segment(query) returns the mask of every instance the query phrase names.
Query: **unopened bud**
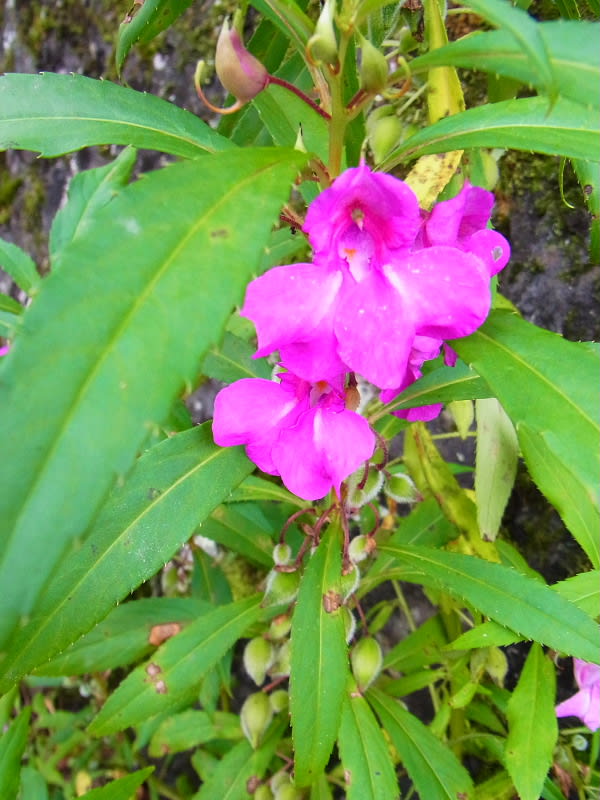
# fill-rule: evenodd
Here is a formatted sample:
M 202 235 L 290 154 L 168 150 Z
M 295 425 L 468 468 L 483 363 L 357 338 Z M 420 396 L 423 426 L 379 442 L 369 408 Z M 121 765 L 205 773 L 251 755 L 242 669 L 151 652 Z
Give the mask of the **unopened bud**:
M 273 549 L 273 560 L 276 566 L 281 566 L 286 565 L 290 563 L 291 559 L 292 552 L 290 546 L 285 543 L 278 543 Z
M 346 574 L 342 574 L 340 581 L 340 588 L 343 599 L 344 602 L 355 593 L 360 583 L 360 572 L 358 568 L 355 564 L 352 564 L 350 570 Z
M 353 674 L 360 691 L 363 692 L 374 682 L 380 673 L 383 660 L 382 652 L 379 644 L 375 638 L 371 637 L 367 637 L 358 641 L 351 653 L 351 661 Z
M 398 145 L 402 138 L 403 129 L 400 120 L 393 114 L 389 114 L 378 118 L 370 125 L 369 141 L 376 165 L 381 163 L 391 150 Z
M 350 560 L 355 564 L 365 560 L 374 550 L 377 544 L 373 538 L 363 535 L 358 535 L 353 538 L 350 543 L 348 552 Z
M 281 689 L 270 694 L 269 698 L 273 712 L 276 714 L 281 712 L 287 709 L 289 705 L 289 696 L 287 690 Z
M 286 784 L 282 784 L 277 790 L 274 795 L 274 800 L 301 800 L 302 796 L 302 792 L 291 783 Z
M 364 481 L 364 470 L 360 470 L 352 475 L 348 481 L 348 501 L 349 505 L 355 508 L 359 508 L 370 502 L 377 497 L 383 483 L 383 475 L 381 471 L 373 468 L 369 468 L 366 479 Z
M 246 737 L 254 749 L 256 749 L 272 718 L 272 709 L 267 695 L 261 692 L 257 692 L 248 696 L 243 705 L 240 712 L 240 720 L 242 729 Z
M 259 686 L 264 682 L 267 672 L 273 662 L 275 653 L 275 649 L 272 643 L 261 637 L 257 637 L 250 640 L 246 645 L 243 656 L 243 661 L 245 670 L 255 683 Z
M 360 82 L 360 88 L 372 95 L 380 92 L 387 86 L 388 76 L 388 64 L 382 53 L 367 39 L 360 36 L 359 43 L 361 51 L 361 61 L 359 70 Z
M 391 498 L 397 502 L 402 503 L 415 503 L 419 498 L 419 492 L 411 478 L 406 473 L 398 473 L 389 477 L 386 481 L 384 489 L 385 493 Z
M 334 10 L 335 0 L 325 0 L 323 8 L 315 27 L 315 32 L 308 42 L 306 47 L 308 56 L 310 61 L 317 65 L 321 63 L 334 64 L 337 62 L 338 52 L 337 42 L 333 24 Z
M 346 643 L 349 644 L 352 640 L 356 631 L 356 619 L 350 610 L 347 606 L 342 606 L 339 610 L 343 620 L 345 632 Z
M 280 614 L 271 621 L 268 633 L 269 638 L 274 641 L 279 641 L 285 638 L 289 634 L 291 627 L 291 617 L 287 614 Z
M 265 591 L 264 604 L 269 605 L 276 605 L 289 603 L 293 601 L 298 593 L 300 578 L 298 572 L 279 572 L 276 570 L 271 570 L 267 577 Z
M 498 647 L 489 647 L 485 664 L 485 670 L 496 684 L 502 688 L 504 685 L 504 681 L 508 671 L 508 663 L 505 653 Z
M 284 770 L 280 770 L 271 777 L 270 784 L 272 791 L 276 792 L 280 787 L 291 784 L 291 779 L 289 773 Z
M 269 75 L 263 64 L 250 53 L 244 46 L 240 35 L 234 26 L 230 28 L 226 19 L 217 41 L 215 60 L 215 67 L 218 78 L 224 87 L 241 103 L 246 103 L 252 99 L 268 85 Z
M 273 800 L 274 797 L 269 786 L 266 784 L 260 784 L 256 789 L 253 795 L 253 800 Z
M 290 675 L 290 641 L 288 639 L 280 646 L 276 653 L 275 659 L 269 673 L 275 678 Z

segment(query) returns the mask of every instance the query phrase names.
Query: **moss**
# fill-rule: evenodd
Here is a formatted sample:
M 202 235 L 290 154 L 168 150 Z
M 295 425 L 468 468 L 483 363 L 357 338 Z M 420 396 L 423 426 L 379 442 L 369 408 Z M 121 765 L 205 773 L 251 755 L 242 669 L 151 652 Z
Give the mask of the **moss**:
M 12 210 L 12 203 L 15 196 L 23 181 L 22 177 L 16 177 L 10 176 L 5 167 L 0 167 L 0 224 L 4 224 L 10 221 Z

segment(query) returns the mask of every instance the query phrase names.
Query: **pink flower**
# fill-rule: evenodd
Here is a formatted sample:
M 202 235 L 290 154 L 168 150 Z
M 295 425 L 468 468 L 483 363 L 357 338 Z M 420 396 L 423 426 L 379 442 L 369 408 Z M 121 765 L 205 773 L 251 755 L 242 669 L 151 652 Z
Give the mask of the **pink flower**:
M 574 696 L 556 706 L 556 714 L 558 718 L 573 716 L 578 717 L 592 732 L 600 729 L 600 666 L 574 658 L 574 674 L 579 690 Z
M 215 68 L 220 82 L 242 105 L 252 99 L 267 86 L 269 79 L 267 70 L 244 46 L 240 35 L 234 25 L 230 28 L 227 20 L 225 20 L 218 38 L 215 57 Z
M 381 392 L 380 398 L 383 403 L 388 403 L 394 400 L 409 386 L 422 376 L 421 368 L 424 361 L 434 359 L 439 355 L 442 345 L 441 341 L 425 337 L 417 336 L 414 341 L 405 378 L 401 386 L 395 389 L 386 389 Z M 390 412 L 394 415 L 410 422 L 419 421 L 429 421 L 436 418 L 442 411 L 443 403 L 431 404 L 433 405 L 418 406 L 408 409 Z M 446 348 L 451 354 L 445 353 L 445 362 L 453 366 L 456 361 L 456 354 Z
M 303 499 L 314 500 L 322 498 L 333 488 L 339 493 L 341 482 L 364 463 L 374 453 L 375 437 L 366 420 L 348 408 L 343 374 L 329 382 L 321 381 L 312 385 L 291 373 L 281 373 L 279 382 L 257 379 L 243 379 L 223 389 L 215 399 L 213 430 L 215 442 L 222 446 L 245 445 L 248 457 L 264 472 L 280 476 L 288 489 Z
M 9 345 L 5 345 L 5 346 L 0 347 L 0 357 L 6 355 L 9 351 L 10 348 Z
M 484 322 L 490 307 L 490 265 L 508 256 L 508 245 L 498 233 L 489 243 L 476 229 L 485 215 L 489 216 L 489 202 L 480 214 L 475 209 L 481 197 L 470 190 L 445 213 L 455 224 L 446 242 L 430 244 L 428 239 L 438 236 L 438 220 L 431 215 L 424 221 L 415 195 L 406 184 L 390 175 L 374 173 L 365 165 L 347 170 L 310 205 L 304 226 L 313 249 L 313 263 L 277 267 L 249 284 L 242 313 L 256 324 L 260 357 L 279 349 L 282 361 L 296 374 L 309 381 L 333 377 L 343 371 L 355 371 L 380 388 L 393 389 L 405 385 L 416 335 L 438 340 L 459 338 L 472 332 Z M 498 237 L 502 240 L 502 252 L 498 255 Z

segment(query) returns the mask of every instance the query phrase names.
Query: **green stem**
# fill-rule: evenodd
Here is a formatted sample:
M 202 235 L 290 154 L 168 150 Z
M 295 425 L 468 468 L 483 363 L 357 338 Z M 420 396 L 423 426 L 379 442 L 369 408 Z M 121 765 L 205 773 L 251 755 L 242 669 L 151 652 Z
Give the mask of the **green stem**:
M 341 34 L 338 54 L 339 68 L 335 71 L 330 68 L 328 79 L 331 97 L 331 119 L 329 131 L 329 157 L 328 170 L 333 179 L 341 173 L 346 128 L 349 120 L 346 111 L 343 95 L 343 80 L 344 68 L 348 43 L 348 35 Z

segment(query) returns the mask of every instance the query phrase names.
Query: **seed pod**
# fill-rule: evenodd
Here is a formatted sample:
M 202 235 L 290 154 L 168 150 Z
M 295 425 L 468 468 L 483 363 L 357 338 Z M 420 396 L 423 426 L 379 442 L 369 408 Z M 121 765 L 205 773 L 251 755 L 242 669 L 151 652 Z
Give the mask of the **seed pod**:
M 374 682 L 380 673 L 383 659 L 382 652 L 379 644 L 375 638 L 371 637 L 367 637 L 358 641 L 351 653 L 351 662 L 353 674 L 359 689 L 362 693 Z
M 267 784 L 262 784 L 258 786 L 253 795 L 253 800 L 273 800 L 274 796 L 270 788 Z
M 274 678 L 286 676 L 290 674 L 290 641 L 288 639 L 280 646 L 276 653 L 275 659 L 270 671 L 270 673 Z
M 286 573 L 275 570 L 271 570 L 267 577 L 264 601 L 264 605 L 277 605 L 290 603 L 294 600 L 298 592 L 300 579 L 298 572 Z
M 275 654 L 275 649 L 272 643 L 264 638 L 259 636 L 250 640 L 246 645 L 243 656 L 244 668 L 253 681 L 259 686 L 264 682 L 266 674 L 273 662 Z
M 280 689 L 270 694 L 269 697 L 272 709 L 275 714 L 279 713 L 287 709 L 289 705 L 289 693 L 284 689 Z
M 290 563 L 291 559 L 292 552 L 290 546 L 285 543 L 278 543 L 273 549 L 273 558 L 275 565 L 280 566 L 286 565 Z
M 361 61 L 359 69 L 360 83 L 360 88 L 372 95 L 380 92 L 387 86 L 388 76 L 388 64 L 383 54 L 367 39 L 359 35 L 359 44 L 361 51 Z
M 383 484 L 383 475 L 381 471 L 376 469 L 369 469 L 366 480 L 363 486 L 358 487 L 362 482 L 365 473 L 362 470 L 353 474 L 348 482 L 349 486 L 348 501 L 352 507 L 359 508 L 376 498 Z
M 243 705 L 240 714 L 240 720 L 242 729 L 246 737 L 254 749 L 257 748 L 272 718 L 272 709 L 267 695 L 261 692 L 257 692 L 248 696 Z
M 351 569 L 348 573 L 341 576 L 340 582 L 340 586 L 344 603 L 356 591 L 360 583 L 360 572 L 358 568 L 355 564 L 351 564 Z
M 279 641 L 285 638 L 289 633 L 291 629 L 291 616 L 287 614 L 280 614 L 271 621 L 268 633 L 268 637 L 273 641 Z
M 338 53 L 337 42 L 333 24 L 334 12 L 334 0 L 325 0 L 322 10 L 315 27 L 315 32 L 312 37 L 308 40 L 306 48 L 309 59 L 313 63 L 317 65 L 321 63 L 332 64 L 337 63 L 338 57 Z
M 350 543 L 348 552 L 350 560 L 355 564 L 365 560 L 373 551 L 375 549 L 376 543 L 373 537 L 368 537 L 364 535 L 360 535 L 353 538 Z
M 419 497 L 419 492 L 411 478 L 406 473 L 398 473 L 391 476 L 386 480 L 384 488 L 384 493 L 397 502 L 402 503 L 413 503 L 417 501 Z

